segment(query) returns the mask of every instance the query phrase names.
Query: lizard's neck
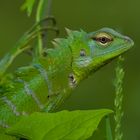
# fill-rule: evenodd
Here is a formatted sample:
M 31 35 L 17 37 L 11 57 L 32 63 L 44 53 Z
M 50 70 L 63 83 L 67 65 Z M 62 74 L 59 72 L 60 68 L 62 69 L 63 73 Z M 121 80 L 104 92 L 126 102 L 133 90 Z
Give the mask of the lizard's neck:
M 52 70 L 54 67 L 55 71 L 67 70 L 68 67 L 68 70 L 71 66 L 72 62 L 72 57 L 71 50 L 67 41 L 67 39 L 59 39 L 59 42 L 57 39 L 57 42 L 53 43 L 55 48 L 51 49 L 47 49 L 43 51 L 44 55 L 45 56 L 42 56 L 40 60 L 41 62 L 45 67 L 46 68 L 48 69 L 48 67 L 52 67 Z
M 71 75 L 73 74 L 72 65 L 72 54 L 71 50 L 69 46 L 70 45 L 67 39 L 59 39 L 59 42 L 57 39 L 57 44 L 55 41 L 55 48 L 53 49 L 47 49 L 46 51 L 46 55 L 45 57 L 41 57 L 40 62 L 43 66 L 47 72 L 50 76 L 50 80 L 52 83 L 52 85 L 56 86 L 57 84 L 58 88 L 61 86 L 61 89 L 67 87 L 65 88 L 69 88 L 68 86 L 72 84 L 70 83 L 69 83 L 71 79 Z M 57 87 L 53 88 L 54 89 Z

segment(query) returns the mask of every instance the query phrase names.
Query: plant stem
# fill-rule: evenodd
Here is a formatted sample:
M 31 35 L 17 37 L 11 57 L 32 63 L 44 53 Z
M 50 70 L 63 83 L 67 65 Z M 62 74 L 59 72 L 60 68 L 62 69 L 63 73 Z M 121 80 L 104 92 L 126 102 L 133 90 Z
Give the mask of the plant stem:
M 106 116 L 106 136 L 107 140 L 113 140 L 111 126 L 109 116 Z
M 37 23 L 44 18 L 47 18 L 45 17 L 50 16 L 51 12 L 51 10 L 52 0 L 39 0 L 39 3 L 37 8 L 36 17 L 36 23 Z M 41 55 L 42 51 L 43 48 L 46 47 L 46 33 L 44 33 L 43 36 L 39 34 L 38 37 L 38 45 L 36 47 L 35 54 L 36 54 L 35 58 L 37 59 L 37 57 Z M 41 28 L 41 24 L 40 26 L 37 28 Z M 47 22 L 46 25 L 44 26 L 47 26 Z
M 123 104 L 123 92 L 122 94 L 123 89 L 122 85 L 123 83 L 124 75 L 125 73 L 122 65 L 124 60 L 122 57 L 123 56 L 119 56 L 117 63 L 117 66 L 115 71 L 116 71 L 115 87 L 115 89 L 116 95 L 114 103 L 115 107 L 115 113 L 114 117 L 115 121 L 115 140 L 122 140 L 123 134 L 122 130 L 121 129 L 121 122 L 123 115 L 122 102 Z
M 51 11 L 52 5 L 52 0 L 48 0 L 48 5 L 47 12 L 47 16 L 50 16 L 51 14 L 52 9 Z
M 51 14 L 52 0 L 40 0 L 38 6 L 36 16 L 36 20 L 37 22 L 46 17 L 51 15 Z

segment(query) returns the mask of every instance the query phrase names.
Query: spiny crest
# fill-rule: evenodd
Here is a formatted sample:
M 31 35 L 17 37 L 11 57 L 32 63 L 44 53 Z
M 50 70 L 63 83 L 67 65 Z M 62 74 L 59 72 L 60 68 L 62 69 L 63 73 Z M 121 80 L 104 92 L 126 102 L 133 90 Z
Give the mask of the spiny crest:
M 72 30 L 71 30 L 67 28 L 65 28 L 67 34 L 70 35 L 72 34 Z
M 88 34 L 82 30 L 78 31 L 71 30 L 67 28 L 65 28 L 66 31 L 68 35 L 68 38 L 67 39 L 63 38 L 57 38 L 52 41 L 51 41 L 55 48 L 56 48 L 62 45 L 65 46 L 66 44 L 70 44 L 72 42 L 74 42 L 72 41 L 76 38 L 79 39 L 77 38 L 82 38 L 86 36 Z
M 80 31 L 71 30 L 67 28 L 65 28 L 66 32 L 68 35 L 69 36 L 73 37 L 71 36 L 75 37 L 73 36 L 80 36 L 84 34 L 86 34 L 86 32 L 81 29 L 80 30 Z
M 68 35 L 68 38 L 67 38 L 70 43 L 71 41 L 72 43 L 73 39 L 78 38 L 76 39 L 81 38 L 82 38 L 86 36 L 88 34 L 86 32 L 82 30 L 78 31 L 71 30 L 67 28 L 65 28 L 66 31 Z
M 63 46 L 63 47 L 67 45 L 68 44 L 68 40 L 64 38 L 57 38 L 53 40 L 52 43 L 56 49 L 57 48 Z
M 51 41 L 55 48 L 57 48 L 63 40 L 62 38 L 56 38 L 52 41 Z
M 53 43 L 54 48 L 58 47 L 58 45 L 55 41 L 51 41 L 52 45 Z

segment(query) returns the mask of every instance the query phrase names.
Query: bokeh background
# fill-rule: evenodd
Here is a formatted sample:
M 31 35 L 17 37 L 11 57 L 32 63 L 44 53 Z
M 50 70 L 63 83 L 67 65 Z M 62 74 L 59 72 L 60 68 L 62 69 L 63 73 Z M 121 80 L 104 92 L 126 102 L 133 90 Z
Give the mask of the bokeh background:
M 66 35 L 64 27 L 67 27 L 71 29 L 76 30 L 82 29 L 88 32 L 96 30 L 103 27 L 110 27 L 115 29 L 131 37 L 134 41 L 135 45 L 129 52 L 124 55 L 125 59 L 124 67 L 125 69 L 124 92 L 123 90 L 124 98 L 124 105 L 123 105 L 125 112 L 123 120 L 124 125 L 124 140 L 140 140 L 140 79 L 140 14 L 140 0 L 116 0 L 118 1 L 110 0 L 101 1 L 95 0 L 53 0 L 52 12 L 58 22 L 58 26 L 61 32 L 60 36 L 63 37 Z M 107 108 L 114 109 L 114 100 L 115 94 L 113 84 L 115 73 L 114 71 L 116 62 L 115 59 L 113 62 L 107 65 L 91 76 L 80 84 L 69 99 L 62 105 L 60 109 L 76 110 L 79 109 L 94 109 Z M 0 58 L 13 47 L 15 43 L 22 35 L 25 31 L 29 29 L 34 22 L 34 18 L 35 10 L 30 19 L 25 12 L 20 11 L 20 8 L 24 0 L 6 0 L 0 2 Z M 16 60 L 10 68 L 9 71 L 13 71 L 15 68 L 29 63 L 30 59 L 26 54 L 21 54 Z M 105 140 L 105 121 L 102 121 L 98 129 L 90 140 L 94 139 L 99 140 Z M 113 116 L 112 118 L 112 128 L 113 126 Z

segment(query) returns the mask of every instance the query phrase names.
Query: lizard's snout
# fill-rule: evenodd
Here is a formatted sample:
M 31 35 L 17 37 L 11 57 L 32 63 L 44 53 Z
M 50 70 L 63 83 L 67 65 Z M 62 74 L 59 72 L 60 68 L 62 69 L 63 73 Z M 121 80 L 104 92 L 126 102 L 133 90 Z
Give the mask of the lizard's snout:
M 134 45 L 134 42 L 130 37 L 126 36 L 124 38 L 126 41 L 127 42 L 132 46 Z

